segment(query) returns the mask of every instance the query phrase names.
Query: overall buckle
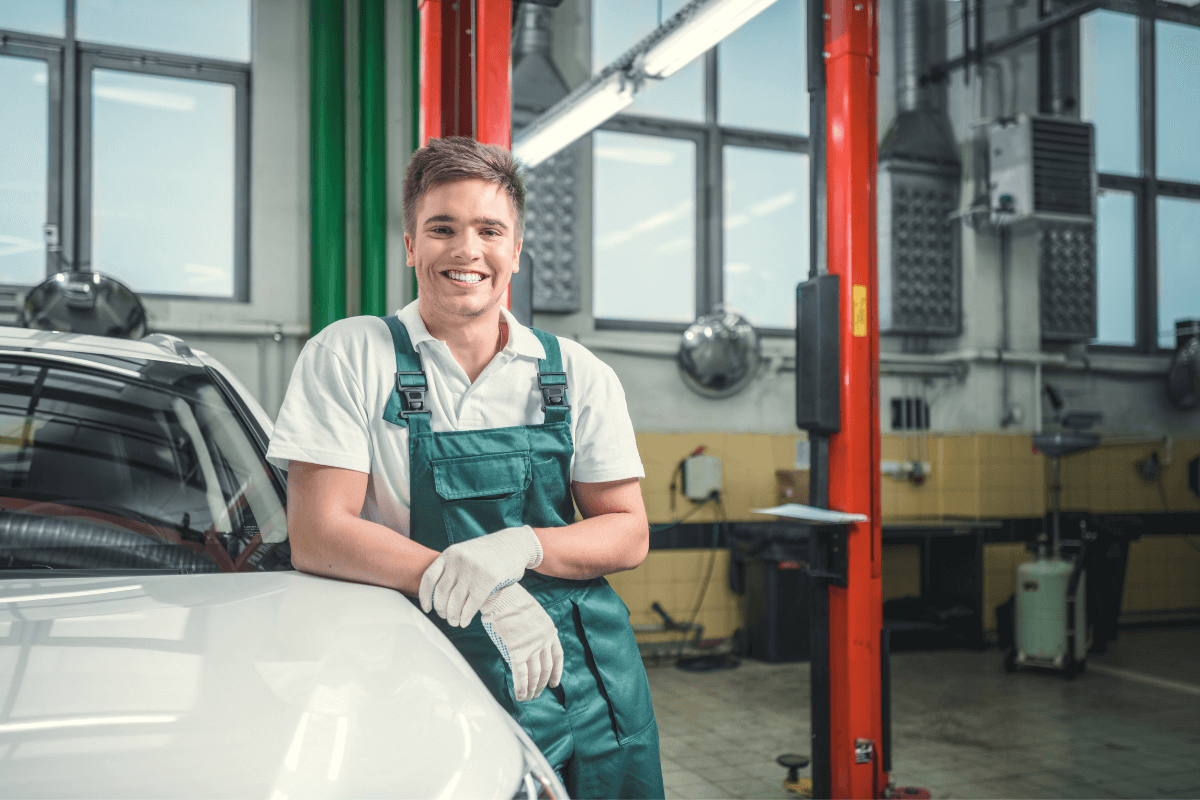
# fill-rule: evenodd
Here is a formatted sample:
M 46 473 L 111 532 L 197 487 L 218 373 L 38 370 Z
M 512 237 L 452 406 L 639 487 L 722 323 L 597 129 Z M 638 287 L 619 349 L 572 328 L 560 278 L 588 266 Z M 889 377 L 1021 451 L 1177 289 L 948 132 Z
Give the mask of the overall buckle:
M 538 374 L 538 387 L 543 396 L 543 411 L 550 407 L 570 409 L 570 405 L 566 401 L 567 384 L 565 372 L 546 372 Z M 561 377 L 561 382 L 546 383 L 545 377 Z
M 428 385 L 424 385 L 425 376 L 424 371 L 396 371 L 396 388 L 402 402 L 402 408 L 398 415 L 405 420 L 412 414 L 432 414 L 429 410 L 425 408 L 425 397 Z M 420 375 L 424 384 L 417 386 L 409 386 L 402 384 L 402 375 Z

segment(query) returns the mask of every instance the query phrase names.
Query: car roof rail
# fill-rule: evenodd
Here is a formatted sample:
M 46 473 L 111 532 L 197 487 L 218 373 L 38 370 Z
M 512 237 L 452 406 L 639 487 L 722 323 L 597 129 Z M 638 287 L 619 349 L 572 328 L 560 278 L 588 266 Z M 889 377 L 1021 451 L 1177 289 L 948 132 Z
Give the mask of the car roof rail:
M 156 345 L 174 355 L 184 358 L 193 358 L 194 354 L 190 347 L 183 340 L 178 337 L 163 333 L 152 333 L 142 338 L 140 341 Z

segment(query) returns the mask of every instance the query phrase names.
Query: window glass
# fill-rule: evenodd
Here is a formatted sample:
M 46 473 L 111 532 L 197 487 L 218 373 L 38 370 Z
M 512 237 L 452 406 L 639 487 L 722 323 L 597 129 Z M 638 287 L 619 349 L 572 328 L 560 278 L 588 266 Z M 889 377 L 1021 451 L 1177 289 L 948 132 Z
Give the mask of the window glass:
M 4 29 L 28 32 L 47 36 L 60 37 L 65 34 L 65 9 L 63 0 L 3 0 L 0 4 L 0 29 Z
M 145 364 L 140 372 L 147 382 L 0 357 L 0 520 L 0 557 L 9 569 L 43 569 L 58 574 L 59 570 L 134 567 L 207 572 L 289 568 L 285 560 L 269 559 L 255 536 L 274 543 L 286 537 L 286 514 L 264 461 L 217 389 L 195 368 Z M 154 386 L 154 378 L 172 378 L 171 388 Z
M 48 153 L 48 69 L 46 63 L 38 60 L 0 56 L 0 127 L 3 131 L 3 144 L 0 148 L 0 284 L 32 284 L 44 279 L 46 271 L 43 225 L 46 221 Z
M 807 276 L 809 249 L 809 164 L 807 155 L 736 147 L 725 147 L 724 252 L 724 293 L 726 305 L 745 316 L 757 327 L 790 328 L 795 327 L 795 286 Z
M 685 5 L 685 0 L 622 0 L 622 2 L 592 2 L 592 49 L 593 73 L 597 73 L 621 56 Z M 626 113 L 673 118 L 699 122 L 704 120 L 702 59 L 698 59 L 668 78 L 644 89 L 627 109 Z
M 722 125 L 763 129 L 807 136 L 809 107 L 807 92 L 805 14 L 801 0 L 778 0 L 725 39 L 719 46 L 719 115 Z
M 1196 318 L 1200 312 L 1200 201 L 1163 197 L 1159 197 L 1158 204 L 1158 303 L 1157 322 L 1159 347 L 1175 348 L 1174 324 L 1177 320 Z
M 1096 170 L 1106 173 L 1140 174 L 1140 135 L 1138 122 L 1140 105 L 1137 37 L 1139 20 L 1135 16 L 1102 10 L 1084 15 L 1080 22 L 1080 59 L 1081 117 L 1094 123 L 1096 134 Z
M 1200 152 L 1197 148 L 1197 133 L 1200 129 L 1200 28 L 1157 20 L 1155 24 L 1156 72 L 1156 152 L 1158 177 L 1166 179 L 1200 182 Z
M 93 204 L 92 267 L 126 282 L 134 291 L 230 297 L 234 294 L 235 220 L 235 88 L 230 85 L 96 69 L 93 73 Z
M 250 0 L 77 0 L 77 37 L 81 40 L 244 62 L 250 61 Z
M 1105 190 L 1097 197 L 1097 257 L 1098 261 L 1097 310 L 1097 337 L 1092 343 L 1107 345 L 1131 346 L 1135 345 L 1136 263 L 1135 205 L 1133 193 Z
M 594 217 L 593 308 L 596 318 L 678 322 L 692 322 L 695 312 L 696 225 L 695 220 L 695 145 L 692 141 L 601 131 L 593 135 L 595 203 Z

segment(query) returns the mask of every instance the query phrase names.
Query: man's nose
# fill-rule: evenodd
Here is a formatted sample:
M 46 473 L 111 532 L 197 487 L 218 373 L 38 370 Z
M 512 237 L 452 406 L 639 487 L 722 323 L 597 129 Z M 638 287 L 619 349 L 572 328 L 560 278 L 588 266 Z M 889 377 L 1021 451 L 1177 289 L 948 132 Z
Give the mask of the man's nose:
M 482 251 L 482 238 L 475 232 L 471 230 L 466 230 L 456 238 L 453 255 L 457 258 L 468 261 L 473 261 L 481 257 Z

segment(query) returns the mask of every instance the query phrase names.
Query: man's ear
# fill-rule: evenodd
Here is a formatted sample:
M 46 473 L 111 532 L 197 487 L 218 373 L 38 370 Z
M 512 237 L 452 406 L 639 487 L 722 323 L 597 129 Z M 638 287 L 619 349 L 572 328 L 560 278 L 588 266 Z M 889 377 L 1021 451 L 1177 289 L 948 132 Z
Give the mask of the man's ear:
M 410 267 L 415 267 L 414 237 L 407 232 L 403 235 L 406 254 L 406 264 Z
M 516 240 L 514 255 L 514 262 L 512 270 L 513 274 L 519 272 L 520 257 L 523 245 L 523 237 Z

